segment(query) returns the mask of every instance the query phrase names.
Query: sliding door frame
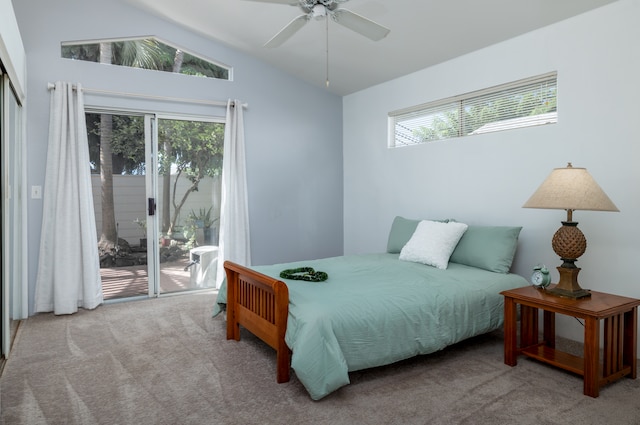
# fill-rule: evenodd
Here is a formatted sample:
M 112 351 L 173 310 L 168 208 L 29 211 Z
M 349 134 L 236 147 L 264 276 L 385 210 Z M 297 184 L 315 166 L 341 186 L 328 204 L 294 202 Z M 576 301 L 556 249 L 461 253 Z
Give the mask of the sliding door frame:
M 208 116 L 189 114 L 154 113 L 148 115 L 150 131 L 147 130 L 147 116 L 145 116 L 145 137 L 151 136 L 151 143 L 146 143 L 147 155 L 147 193 L 153 193 L 153 198 L 156 202 L 160 198 L 159 193 L 160 185 L 158 169 L 158 129 L 160 120 L 169 120 L 194 121 L 212 123 L 217 123 L 226 125 L 226 121 L 225 117 Z M 163 292 L 161 285 L 161 268 L 159 248 L 158 244 L 154 242 L 153 247 L 155 260 L 153 270 L 149 270 L 149 287 L 154 297 L 169 296 L 185 293 L 181 291 L 175 292 Z M 147 224 L 153 224 L 152 228 L 157 242 L 161 235 L 162 218 L 155 214 L 155 219 Z M 188 293 L 203 292 L 207 292 L 216 288 L 205 288 L 201 289 L 189 289 Z M 148 242 L 150 245 L 151 237 Z
M 145 214 L 147 235 L 147 269 L 148 285 L 147 294 L 128 298 L 118 298 L 106 301 L 104 303 L 110 303 L 139 298 L 148 298 L 175 295 L 183 292 L 161 292 L 161 282 L 160 247 L 158 243 L 161 235 L 161 218 L 157 213 L 158 208 L 155 204 L 159 198 L 158 155 L 158 129 L 160 120 L 172 120 L 195 121 L 226 124 L 225 116 L 206 116 L 193 114 L 164 113 L 122 108 L 108 108 L 85 105 L 85 113 L 120 115 L 131 115 L 143 117 L 145 133 L 145 185 L 147 210 Z M 154 215 L 149 214 L 149 202 L 154 202 Z M 207 288 L 202 290 L 194 289 L 188 292 L 208 291 L 212 289 Z
M 148 293 L 149 297 L 159 297 L 159 247 L 158 243 L 159 237 L 159 228 L 156 202 L 158 198 L 157 169 L 157 148 L 156 150 L 158 135 L 158 116 L 154 113 L 148 113 L 144 115 L 145 139 L 145 148 L 146 158 L 145 165 L 146 169 L 145 176 L 145 183 L 148 206 L 146 218 L 147 222 L 147 252 L 151 254 L 147 257 L 153 260 L 148 262 Z M 153 215 L 149 214 L 153 211 Z
M 8 358 L 13 338 L 17 328 L 17 320 L 27 319 L 28 311 L 27 265 L 25 260 L 27 256 L 26 207 L 26 182 L 25 145 L 24 140 L 26 127 L 25 122 L 25 109 L 14 90 L 9 77 L 0 67 L 0 133 L 2 161 L 2 213 L 1 248 L 2 266 L 1 301 L 2 313 L 0 319 L 0 357 Z

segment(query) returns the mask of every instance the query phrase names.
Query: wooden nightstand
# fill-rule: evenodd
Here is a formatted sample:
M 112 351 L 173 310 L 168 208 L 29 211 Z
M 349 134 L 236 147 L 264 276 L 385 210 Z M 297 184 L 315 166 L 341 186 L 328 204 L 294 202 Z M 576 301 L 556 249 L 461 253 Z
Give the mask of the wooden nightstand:
M 510 366 L 516 366 L 518 355 L 524 355 L 583 376 L 584 382 L 584 394 L 593 397 L 598 397 L 600 387 L 625 376 L 635 379 L 637 375 L 637 309 L 640 304 L 640 300 L 593 291 L 591 297 L 575 300 L 547 294 L 544 290 L 531 286 L 500 292 L 505 297 L 504 316 L 504 363 Z M 580 357 L 555 349 L 555 313 L 584 319 L 584 357 Z M 603 358 L 600 362 L 600 319 L 604 319 Z M 538 318 L 538 310 L 543 310 L 543 339 L 539 341 Z M 520 342 L 519 347 L 517 341 L 517 304 L 521 305 Z

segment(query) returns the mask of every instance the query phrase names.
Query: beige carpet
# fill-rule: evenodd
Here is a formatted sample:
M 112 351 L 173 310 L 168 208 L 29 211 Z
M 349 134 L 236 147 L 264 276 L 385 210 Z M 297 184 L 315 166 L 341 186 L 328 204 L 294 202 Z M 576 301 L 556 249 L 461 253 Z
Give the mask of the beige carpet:
M 598 399 L 582 396 L 582 378 L 521 357 L 517 366 L 512 368 L 503 364 L 502 336 L 498 332 L 470 340 L 435 354 L 415 358 L 386 367 L 352 373 L 352 383 L 318 402 L 312 401 L 294 375 L 291 382 L 284 384 L 275 383 L 275 352 L 246 333 L 240 342 L 225 340 L 225 320 L 210 317 L 214 295 L 194 294 L 102 306 L 93 311 L 83 311 L 71 316 L 39 315 L 29 319 L 19 329 L 14 349 L 0 380 L 1 424 L 71 424 L 396 424 L 640 424 L 640 380 L 623 379 L 602 389 Z

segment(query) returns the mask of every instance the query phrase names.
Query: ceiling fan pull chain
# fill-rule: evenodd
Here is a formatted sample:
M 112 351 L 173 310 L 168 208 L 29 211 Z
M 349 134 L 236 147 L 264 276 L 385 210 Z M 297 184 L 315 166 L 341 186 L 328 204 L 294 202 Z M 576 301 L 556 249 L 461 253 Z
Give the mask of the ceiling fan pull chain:
M 328 88 L 330 83 L 329 80 L 329 18 L 328 14 L 325 18 L 326 24 L 326 87 Z

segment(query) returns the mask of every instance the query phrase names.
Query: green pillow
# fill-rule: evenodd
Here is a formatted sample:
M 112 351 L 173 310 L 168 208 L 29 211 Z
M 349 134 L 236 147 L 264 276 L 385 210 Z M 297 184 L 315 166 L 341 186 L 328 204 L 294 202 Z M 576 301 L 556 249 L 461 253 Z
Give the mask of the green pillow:
M 500 273 L 509 273 L 516 250 L 519 235 L 522 227 L 494 226 L 474 226 L 470 225 L 458 243 L 450 258 L 450 262 L 466 265 Z
M 408 219 L 398 216 L 396 216 L 392 224 L 388 239 L 387 250 L 388 253 L 400 253 L 402 249 L 411 238 L 416 229 L 418 224 L 422 220 L 412 219 Z M 434 221 L 447 222 L 450 220 L 435 220 Z

